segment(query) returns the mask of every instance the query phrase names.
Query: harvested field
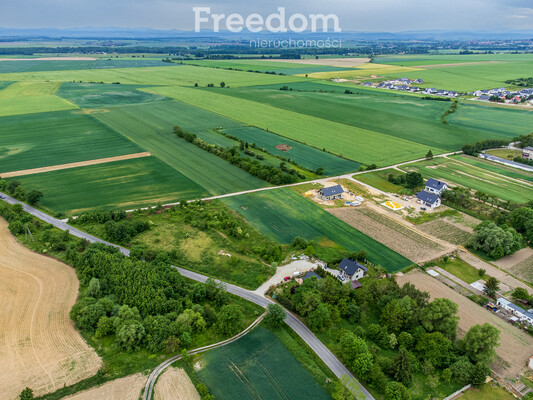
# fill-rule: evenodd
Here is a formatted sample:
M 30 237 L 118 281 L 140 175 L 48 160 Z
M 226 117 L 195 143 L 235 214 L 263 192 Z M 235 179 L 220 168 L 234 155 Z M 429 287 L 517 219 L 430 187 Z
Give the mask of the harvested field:
M 278 144 L 280 145 L 276 145 L 275 148 L 281 151 L 288 151 L 292 149 L 292 147 L 288 145 L 284 144 Z
M 414 262 L 422 262 L 431 260 L 443 254 L 447 249 L 439 244 L 396 222 L 376 212 L 364 207 L 360 208 L 340 208 L 328 209 L 329 212 L 360 231 Z
M 115 380 L 106 383 L 98 387 L 87 390 L 65 398 L 65 400 L 134 400 L 138 400 L 141 392 L 146 383 L 147 377 L 140 373 Z
M 154 400 L 200 400 L 200 396 L 196 390 L 185 370 L 181 368 L 176 368 L 170 367 L 160 376 L 155 387 L 154 394 Z
M 468 299 L 429 275 L 419 271 L 414 271 L 396 279 L 401 286 L 408 282 L 413 284 L 421 290 L 429 292 L 431 299 L 438 298 L 447 298 L 458 304 L 458 314 L 460 318 L 459 325 L 460 335 L 468 330 L 471 326 L 488 322 L 500 330 L 500 345 L 497 349 L 497 353 L 499 357 L 509 364 L 509 367 L 504 369 L 500 366 L 493 368 L 500 374 L 509 378 L 516 376 L 526 364 L 533 351 L 533 338 L 522 331 L 501 319 L 497 316 L 489 311 L 477 305 Z
M 418 229 L 422 230 L 424 232 L 453 244 L 462 245 L 466 243 L 471 235 L 471 233 L 468 228 L 462 229 L 455 224 L 452 223 L 446 218 L 442 219 L 437 219 L 418 225 Z
M 510 270 L 511 273 L 524 280 L 529 282 L 533 282 L 533 256 L 531 256 L 524 260 L 513 266 Z
M 503 269 L 509 269 L 518 264 L 532 257 L 533 257 L 533 249 L 530 247 L 526 247 L 512 254 L 499 259 L 499 260 L 493 262 L 494 264 Z
M 104 158 L 93 160 L 72 163 L 56 165 L 47 167 L 37 168 L 25 170 L 15 171 L 1 174 L 3 178 L 8 178 L 27 175 L 31 175 L 41 173 L 66 169 L 100 164 L 117 161 L 139 158 L 146 157 L 152 155 L 148 152 L 142 152 L 140 153 L 130 154 L 128 155 Z
M 53 259 L 34 253 L 22 246 L 10 233 L 4 220 L 0 220 L 0 300 L 0 360 L 2 371 L 0 375 L 0 391 L 2 399 L 12 400 L 17 399 L 22 389 L 30 386 L 36 395 L 41 395 L 58 389 L 94 375 L 101 366 L 101 362 L 95 351 L 90 348 L 75 329 L 69 317 L 69 312 L 77 297 L 79 284 L 74 269 Z

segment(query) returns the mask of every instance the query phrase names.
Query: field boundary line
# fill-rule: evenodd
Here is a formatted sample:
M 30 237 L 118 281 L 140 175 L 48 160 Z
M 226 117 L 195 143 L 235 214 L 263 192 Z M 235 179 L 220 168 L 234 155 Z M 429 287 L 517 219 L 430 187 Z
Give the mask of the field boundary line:
M 0 173 L 2 178 L 8 178 L 43 173 L 86 166 L 96 165 L 100 164 L 113 162 L 147 157 L 151 156 L 151 153 L 147 152 L 141 152 L 121 156 L 117 156 L 97 159 L 85 161 L 69 163 L 23 170 L 8 172 L 4 173 Z
M 244 336 L 256 327 L 257 327 L 266 315 L 268 311 L 266 311 L 261 315 L 247 327 L 242 331 L 232 337 L 216 343 L 191 350 L 187 354 L 192 355 L 218 348 L 234 342 Z M 176 361 L 181 360 L 181 353 L 168 359 L 155 368 L 148 378 L 143 395 L 143 400 L 151 400 L 156 381 L 163 371 Z

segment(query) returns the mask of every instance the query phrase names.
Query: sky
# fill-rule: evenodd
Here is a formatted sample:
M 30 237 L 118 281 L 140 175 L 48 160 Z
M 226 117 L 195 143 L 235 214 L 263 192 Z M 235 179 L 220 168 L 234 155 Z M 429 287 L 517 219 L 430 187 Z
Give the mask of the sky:
M 346 31 L 392 32 L 420 30 L 479 30 L 488 31 L 533 30 L 533 0 L 327 0 L 290 0 L 274 2 L 266 2 L 262 0 L 197 0 L 38 0 L 0 0 L 0 27 L 9 28 L 51 28 L 108 27 L 194 30 L 194 18 L 193 7 L 211 7 L 212 13 L 225 14 L 239 13 L 245 17 L 252 13 L 257 13 L 265 17 L 277 11 L 277 7 L 286 7 L 287 17 L 295 13 L 307 15 L 317 13 L 327 14 L 332 13 L 339 17 L 341 30 Z

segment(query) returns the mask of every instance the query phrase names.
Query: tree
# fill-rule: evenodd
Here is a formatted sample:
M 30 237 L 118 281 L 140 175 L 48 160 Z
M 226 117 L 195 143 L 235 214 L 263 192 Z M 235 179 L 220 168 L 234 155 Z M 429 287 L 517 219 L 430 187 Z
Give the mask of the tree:
M 475 250 L 481 250 L 493 258 L 498 259 L 515 251 L 520 247 L 522 241 L 522 237 L 514 228 L 510 228 L 506 225 L 499 227 L 493 222 L 485 221 L 474 228 L 474 235 L 472 235 L 467 245 Z
M 446 366 L 449 362 L 450 356 L 450 351 L 453 343 L 440 332 L 434 332 L 432 333 L 426 333 L 421 336 L 416 346 L 416 350 L 420 357 L 422 359 L 429 363 L 434 367 Z
M 512 297 L 517 300 L 523 300 L 530 301 L 531 299 L 531 297 L 526 289 L 522 288 L 517 288 L 513 290 Z
M 495 298 L 497 293 L 499 290 L 499 282 L 496 278 L 492 277 L 489 276 L 486 281 L 484 289 L 484 293 L 488 296 L 492 298 Z
M 31 190 L 26 194 L 26 198 L 28 203 L 33 206 L 37 205 L 43 196 L 43 194 L 41 191 L 35 190 Z
M 406 349 L 402 347 L 394 359 L 393 364 L 393 377 L 398 381 L 402 383 L 406 386 L 410 386 L 412 382 L 412 377 L 411 364 L 410 360 L 409 353 Z
M 231 304 L 223 306 L 218 314 L 217 319 L 217 330 L 222 334 L 228 336 L 239 332 L 243 329 L 243 324 L 244 316 L 239 306 L 235 304 Z
M 407 296 L 405 296 L 401 299 L 395 299 L 386 304 L 381 314 L 380 319 L 381 323 L 386 326 L 392 331 L 397 333 L 401 332 L 403 328 L 411 318 L 413 314 L 412 307 L 412 300 Z
M 277 304 L 269 304 L 268 309 L 268 313 L 263 320 L 268 324 L 272 326 L 277 327 L 281 326 L 284 321 L 286 317 L 286 313 L 283 307 Z
M 26 387 L 20 394 L 19 396 L 20 400 L 30 400 L 34 399 L 34 397 L 33 390 L 28 387 Z
M 457 304 L 448 299 L 437 298 L 426 307 L 421 314 L 421 318 L 420 318 L 422 326 L 429 332 L 441 332 L 448 338 L 451 340 L 455 340 L 457 332 L 458 320 L 460 319 L 456 316 L 458 309 Z
M 470 381 L 470 377 L 472 373 L 473 368 L 472 364 L 466 356 L 462 356 L 457 359 L 450 367 L 451 372 L 454 380 L 462 385 L 466 385 Z
M 355 378 L 350 378 L 344 374 L 339 380 L 334 382 L 335 389 L 332 395 L 333 400 L 356 400 L 362 397 L 362 393 L 361 388 L 358 382 Z
M 486 378 L 490 373 L 491 371 L 489 367 L 485 363 L 481 362 L 479 362 L 473 367 L 470 378 L 470 381 L 474 386 L 479 387 L 483 386 L 485 384 Z
M 341 353 L 344 360 L 351 366 L 355 373 L 362 376 L 369 372 L 373 364 L 373 356 L 369 351 L 366 342 L 361 338 L 350 332 L 349 332 L 341 337 Z
M 495 349 L 499 344 L 499 339 L 500 333 L 498 329 L 489 323 L 485 323 L 484 325 L 473 325 L 459 342 L 460 347 L 473 363 L 483 362 L 486 366 L 492 362 L 496 355 Z
M 145 329 L 141 322 L 137 321 L 131 321 L 122 325 L 121 327 L 117 332 L 116 338 L 118 343 L 121 348 L 127 352 L 130 352 L 138 350 L 145 336 Z
M 223 88 L 226 86 L 225 82 L 220 82 L 220 87 Z
M 100 297 L 101 293 L 101 288 L 99 279 L 95 277 L 93 277 L 89 283 L 88 287 L 87 292 L 86 291 L 87 296 L 96 298 Z
M 398 382 L 393 381 L 388 383 L 385 389 L 385 400 L 410 400 L 411 396 L 409 392 L 406 387 L 402 384 Z
M 167 338 L 164 342 L 164 349 L 166 353 L 174 353 L 178 350 L 180 345 L 180 341 L 177 337 L 172 335 Z
M 508 219 L 512 227 L 516 229 L 517 231 L 521 232 L 525 231 L 526 225 L 528 222 L 533 220 L 533 209 L 528 207 L 521 207 L 512 211 L 509 215 Z
M 324 303 L 320 303 L 315 310 L 309 313 L 306 319 L 306 321 L 311 329 L 316 331 L 320 330 L 326 326 L 331 322 L 331 314 L 328 308 Z
M 434 158 L 431 148 L 426 155 L 425 158 L 428 159 L 433 159 L 433 156 Z
M 411 172 L 407 173 L 405 178 L 406 180 L 406 186 L 409 188 L 415 188 L 422 185 L 424 182 L 423 178 L 421 174 L 417 172 Z

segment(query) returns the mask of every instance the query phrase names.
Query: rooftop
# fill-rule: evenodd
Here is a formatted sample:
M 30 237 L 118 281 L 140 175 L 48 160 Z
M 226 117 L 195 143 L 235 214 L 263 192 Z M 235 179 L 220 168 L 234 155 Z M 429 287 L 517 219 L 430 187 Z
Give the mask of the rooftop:
M 357 262 L 351 260 L 347 258 L 344 258 L 339 264 L 339 269 L 345 272 L 346 274 L 350 276 L 354 275 L 359 268 L 363 269 L 366 273 L 367 269 L 367 268 Z
M 423 190 L 418 193 L 417 192 L 417 197 L 420 201 L 421 200 L 426 203 L 433 204 L 439 199 L 439 196 L 433 193 L 430 193 Z
M 444 182 L 431 178 L 430 178 L 426 181 L 425 186 L 428 187 L 438 190 L 440 190 L 446 185 Z
M 344 191 L 341 186 L 342 185 L 338 185 L 330 187 L 320 189 L 319 191 L 323 196 L 327 197 L 343 193 Z
M 313 271 L 309 270 L 306 274 L 302 279 L 305 280 L 312 277 L 316 277 L 317 281 L 319 279 L 323 279 L 320 276 Z

